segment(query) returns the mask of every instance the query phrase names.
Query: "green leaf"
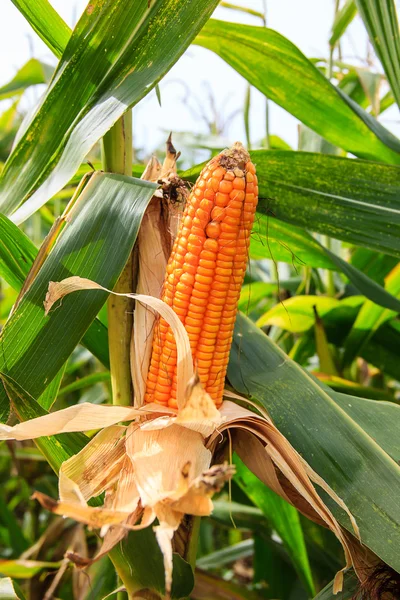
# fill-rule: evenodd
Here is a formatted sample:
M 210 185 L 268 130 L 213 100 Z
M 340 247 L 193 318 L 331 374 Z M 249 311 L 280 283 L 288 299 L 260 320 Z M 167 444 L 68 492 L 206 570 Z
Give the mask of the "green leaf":
M 262 259 L 271 259 L 277 262 L 286 262 L 296 267 L 308 266 L 317 268 L 336 269 L 336 267 L 315 239 L 308 233 L 302 229 L 293 225 L 279 220 L 270 215 L 265 216 L 258 213 L 253 228 L 251 236 L 250 253 L 250 257 L 257 260 Z
M 297 226 L 292 232 L 296 235 L 301 227 L 361 246 L 365 246 L 400 258 L 400 171 L 399 167 L 323 154 L 279 150 L 275 151 L 257 150 L 250 152 L 251 158 L 256 166 L 259 186 L 259 199 L 258 212 Z M 180 174 L 183 178 L 195 181 L 203 165 L 199 165 Z M 308 248 L 315 260 L 321 251 L 316 242 L 312 242 L 313 248 Z M 318 259 L 324 268 L 330 267 L 326 257 Z M 306 239 L 302 232 L 301 248 L 303 253 Z M 296 241 L 287 239 L 292 245 L 296 253 Z M 270 219 L 272 232 L 276 221 Z M 275 232 L 277 236 L 283 234 L 283 230 Z M 261 238 L 265 238 L 266 225 L 264 231 Z M 307 263 L 307 253 L 304 258 Z
M 361 293 L 378 305 L 395 312 L 400 312 L 400 301 L 395 296 L 391 294 L 384 288 L 361 272 L 341 258 L 328 250 L 327 248 L 323 248 L 327 254 L 338 267 L 349 279 L 358 290 Z
M 49 385 L 45 389 L 38 399 L 38 403 L 46 410 L 50 410 L 57 398 L 62 380 L 65 372 L 66 362 L 57 373 Z
M 4 576 L 9 576 L 18 579 L 30 579 L 44 570 L 55 569 L 59 568 L 62 564 L 59 562 L 51 562 L 27 560 L 0 560 L 0 573 Z
M 36 112 L 4 166 L 0 181 L 0 211 L 9 215 L 26 202 L 13 216 L 14 222 L 21 222 L 41 206 L 67 183 L 91 148 L 124 113 L 143 98 L 168 71 L 185 50 L 203 25 L 219 0 L 198 0 L 194 13 L 192 0 L 154 0 L 149 4 L 147 0 L 139 0 L 132 5 L 131 0 L 95 2 L 84 12 L 71 37 L 47 91 Z
M 90 374 L 79 379 L 61 388 L 58 393 L 58 396 L 64 395 L 70 393 L 74 391 L 83 389 L 91 386 L 99 382 L 105 382 L 110 381 L 110 374 L 107 370 L 107 372 L 99 372 Z
M 110 553 L 119 573 L 122 568 L 126 573 L 126 577 L 135 581 L 137 590 L 150 588 L 164 595 L 165 591 L 165 578 L 162 555 L 151 527 L 128 534 L 130 536 Z M 173 567 L 172 600 L 182 599 L 190 595 L 194 584 L 194 577 L 190 565 L 176 553 L 173 553 Z M 141 596 L 137 591 L 137 597 Z
M 2 100 L 22 94 L 27 88 L 34 85 L 47 83 L 50 79 L 53 72 L 53 68 L 32 57 L 24 66 L 20 68 L 10 82 L 0 87 L 0 100 Z
M 96 562 L 86 569 L 86 572 L 90 578 L 90 586 L 83 599 L 81 600 L 95 600 L 102 599 L 115 590 L 117 579 L 115 569 L 107 555 L 97 562 Z
M 346 241 L 400 257 L 400 168 L 371 162 L 311 153 L 280 151 L 256 151 L 251 153 L 252 159 L 256 165 L 259 182 L 259 211 L 263 211 L 291 224 L 315 231 Z
M 341 392 L 345 395 L 352 395 L 355 397 L 360 397 L 363 399 L 369 398 L 369 399 L 393 402 L 394 398 L 393 394 L 383 389 L 361 385 L 353 381 L 345 379 L 336 375 L 326 375 L 325 372 L 316 374 L 317 378 L 330 388 L 338 392 Z
M 10 510 L 5 499 L 4 488 L 0 492 L 0 522 L 7 530 L 9 534 L 9 542 L 14 556 L 18 556 L 24 552 L 29 547 L 29 543 L 25 536 L 14 512 Z
M 0 578 L 0 600 L 25 600 L 25 597 L 20 588 L 19 585 L 10 578 Z
M 371 42 L 377 55 L 381 62 L 397 103 L 400 107 L 400 42 L 399 23 L 397 18 L 396 5 L 393 0 L 356 0 L 357 7 L 366 27 Z
M 59 58 L 62 54 L 67 44 L 71 34 L 71 30 L 52 6 L 48 0 L 35 0 L 35 3 L 30 0 L 12 0 L 13 3 L 19 10 L 27 20 L 33 29 L 55 54 Z
M 280 537 L 297 572 L 300 578 L 310 595 L 315 595 L 315 590 L 302 529 L 300 522 L 299 515 L 296 509 L 263 484 L 243 463 L 235 454 L 234 461 L 236 468 L 235 480 L 256 506 L 260 508 L 270 524 Z
M 339 325 L 341 320 L 347 320 L 352 317 L 356 316 L 363 299 L 355 296 L 344 299 L 340 301 L 334 298 L 324 296 L 304 295 L 298 295 L 290 298 L 276 305 L 261 316 L 257 323 L 260 328 L 269 325 L 273 325 L 294 333 L 301 333 L 306 331 L 315 325 L 315 314 L 314 307 L 316 307 L 319 316 L 324 319 L 330 315 L 330 321 Z
M 288 40 L 276 32 L 269 29 L 214 20 L 210 20 L 196 39 L 195 43 L 214 51 L 253 85 L 270 99 L 274 101 L 333 144 L 363 158 L 380 160 L 395 164 L 400 164 L 400 142 L 368 114 L 361 118 L 362 109 L 356 113 L 354 109 L 312 63 Z M 375 131 L 370 130 L 373 122 Z
M 38 252 L 35 246 L 28 237 L 19 230 L 17 226 L 7 219 L 4 215 L 0 214 L 0 276 L 4 278 L 15 290 L 19 291 L 29 272 Z
M 271 542 L 256 534 L 254 536 L 254 548 L 253 567 L 254 571 L 253 584 L 256 588 L 260 587 L 264 598 L 291 598 L 296 589 L 299 593 L 300 598 L 308 598 L 310 595 L 304 593 L 304 587 L 298 588 L 298 579 L 292 566 L 288 561 L 285 555 L 272 546 Z
M 323 322 L 319 315 L 316 305 L 314 305 L 313 308 L 315 315 L 315 319 L 314 332 L 316 351 L 319 361 L 319 371 L 327 375 L 338 376 L 338 370 L 335 361 L 328 343 L 328 340 Z
M 339 406 L 377 442 L 398 464 L 400 460 L 400 437 L 396 430 L 397 424 L 400 418 L 400 406 L 392 402 L 371 400 L 348 395 L 337 392 L 328 392 Z
M 247 7 L 223 1 L 222 2 L 221 0 L 220 5 L 222 7 L 241 12 L 260 18 L 262 20 L 264 20 L 264 14 L 260 12 Z
M 398 261 L 395 257 L 390 256 L 363 248 L 359 247 L 355 248 L 350 258 L 350 263 L 359 270 L 360 270 L 366 275 L 381 285 L 384 285 L 384 279 L 389 272 L 395 267 Z
M 311 378 L 297 364 L 292 361 L 259 329 L 240 313 L 236 322 L 234 342 L 230 356 L 228 375 L 230 381 L 239 392 L 251 395 L 267 410 L 282 433 L 317 473 L 331 486 L 347 505 L 358 523 L 363 543 L 370 548 L 385 562 L 400 572 L 400 558 L 397 549 L 400 539 L 400 510 L 396 494 L 400 481 L 400 467 L 356 421 L 351 417 Z M 324 499 L 341 523 L 351 531 L 348 518 L 333 502 L 324 495 Z M 398 432 L 398 420 L 392 423 L 393 430 Z
M 361 356 L 368 362 L 372 364 L 386 374 L 397 380 L 399 379 L 399 368 L 398 368 L 400 357 L 400 324 L 392 320 L 389 324 L 383 325 L 360 351 Z
M 38 253 L 37 249 L 31 241 L 19 228 L 3 215 L 0 214 L 0 276 L 4 278 L 16 291 L 20 290 Z M 107 329 L 97 318 L 90 326 L 82 338 L 82 342 L 105 367 L 109 369 L 108 340 Z
M 354 0 L 346 0 L 346 1 L 342 8 L 336 14 L 332 28 L 332 32 L 329 43 L 332 48 L 342 36 L 345 32 L 347 28 L 354 18 L 357 13 L 357 7 Z
M 80 196 L 60 237 L 30 288 L 3 329 L 0 353 L 0 372 L 7 374 L 36 399 L 56 375 L 99 311 L 107 296 L 106 292 L 85 292 L 68 296 L 60 306 L 53 308 L 49 317 L 44 315 L 43 303 L 50 281 L 58 281 L 73 275 L 89 278 L 110 289 L 114 286 L 134 244 L 144 211 L 156 188 L 154 184 L 124 176 L 95 173 Z M 4 420 L 8 402 L 0 390 L 0 403 Z M 14 343 L 18 336 L 18 344 Z
M 260 509 L 256 507 L 230 501 L 216 500 L 213 503 L 213 510 L 210 518 L 231 529 L 233 520 L 236 529 L 254 530 L 261 534 L 270 535 L 270 528 L 267 520 Z
M 400 304 L 397 312 L 392 310 L 386 309 L 374 303 L 370 300 L 367 300 L 362 307 L 345 342 L 345 351 L 343 359 L 343 365 L 346 366 L 352 362 L 359 353 L 361 349 L 376 331 L 383 324 L 394 317 L 400 310 Z M 394 296 L 400 298 L 400 265 L 397 265 L 386 278 L 385 290 Z
M 246 539 L 238 543 L 213 552 L 199 558 L 196 562 L 197 567 L 205 570 L 212 569 L 217 569 L 227 564 L 229 564 L 241 559 L 252 557 L 254 544 L 252 539 Z

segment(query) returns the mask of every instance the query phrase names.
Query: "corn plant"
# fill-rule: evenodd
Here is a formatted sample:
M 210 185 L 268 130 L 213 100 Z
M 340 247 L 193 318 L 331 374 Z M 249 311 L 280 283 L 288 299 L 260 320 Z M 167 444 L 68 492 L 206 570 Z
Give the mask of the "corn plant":
M 284 36 L 266 27 L 266 13 L 223 2 L 225 10 L 253 15 L 257 26 L 211 19 L 219 0 L 136 0 L 90 1 L 72 32 L 47 0 L 12 0 L 59 61 L 55 69 L 31 58 L 0 91 L 0 98 L 13 101 L 0 118 L 0 232 L 1 318 L 0 371 L 0 457 L 0 597 L 21 599 L 182 598 L 294 599 L 400 598 L 400 513 L 399 376 L 398 365 L 400 293 L 399 140 L 378 120 L 381 113 L 398 102 L 399 30 L 394 1 L 362 0 L 337 2 L 327 60 L 310 60 Z M 205 47 L 234 68 L 248 83 L 243 114 L 248 148 L 237 142 L 226 149 L 213 147 L 206 163 L 179 170 L 180 155 L 169 136 L 162 163 L 155 158 L 133 165 L 132 108 L 154 89 L 191 43 Z M 383 74 L 342 62 L 339 42 L 357 13 L 364 23 Z M 274 101 L 301 121 L 298 151 L 270 133 L 268 103 Z M 254 144 L 250 129 L 251 85 L 267 97 L 267 134 Z M 17 109 L 23 91 L 36 84 L 47 84 L 39 104 L 22 119 Z

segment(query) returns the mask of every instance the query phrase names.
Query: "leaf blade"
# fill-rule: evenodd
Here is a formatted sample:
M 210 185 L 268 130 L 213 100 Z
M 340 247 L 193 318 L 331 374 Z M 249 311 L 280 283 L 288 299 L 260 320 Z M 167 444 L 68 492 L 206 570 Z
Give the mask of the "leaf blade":
M 0 211 L 8 215 L 16 211 L 12 219 L 18 223 L 25 219 L 65 185 L 96 141 L 101 138 L 117 119 L 146 95 L 158 82 L 182 54 L 216 6 L 218 0 L 199 0 L 194 19 L 191 0 L 156 0 L 148 5 L 147 0 L 141 0 L 133 4 L 130 0 L 120 0 L 116 3 L 106 2 L 93 4 L 92 9 L 84 12 L 70 39 L 43 100 L 4 166 L 0 181 Z M 90 82 L 85 76 L 90 72 Z
M 206 25 L 194 42 L 215 52 L 265 95 L 297 117 L 305 124 L 334 144 L 360 157 L 385 161 L 394 164 L 400 164 L 400 142 L 376 121 L 361 109 L 356 112 L 351 103 L 344 101 L 343 96 L 291 42 L 276 32 L 266 28 L 224 22 L 212 19 Z

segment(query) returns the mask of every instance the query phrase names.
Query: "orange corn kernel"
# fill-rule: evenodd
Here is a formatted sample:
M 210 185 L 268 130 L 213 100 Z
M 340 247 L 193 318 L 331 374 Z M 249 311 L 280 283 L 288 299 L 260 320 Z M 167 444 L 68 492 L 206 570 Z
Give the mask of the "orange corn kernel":
M 194 361 L 202 383 L 218 407 L 221 403 L 239 296 L 246 268 L 251 229 L 257 204 L 257 179 L 255 167 L 251 162 L 248 154 L 241 144 L 236 145 L 213 158 L 203 170 L 190 194 L 168 264 L 161 298 L 171 306 L 185 326 L 188 333 Z M 176 408 L 177 353 L 172 333 L 162 317 L 156 324 L 145 398 L 145 402 L 156 402 Z

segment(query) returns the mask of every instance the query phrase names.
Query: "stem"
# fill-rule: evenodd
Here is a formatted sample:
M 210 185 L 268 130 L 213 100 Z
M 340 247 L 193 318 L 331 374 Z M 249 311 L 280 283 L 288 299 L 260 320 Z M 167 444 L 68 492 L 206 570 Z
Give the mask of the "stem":
M 128 298 L 114 296 L 110 296 L 108 303 L 108 327 L 111 380 L 113 403 L 119 405 L 132 405 L 133 391 L 130 364 L 130 345 L 133 323 L 133 300 Z M 132 114 L 129 110 L 124 116 L 119 119 L 103 138 L 103 167 L 105 171 L 128 175 L 132 175 Z M 129 293 L 133 291 L 133 255 L 131 255 L 126 264 L 113 291 Z

